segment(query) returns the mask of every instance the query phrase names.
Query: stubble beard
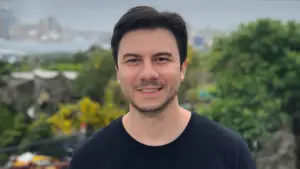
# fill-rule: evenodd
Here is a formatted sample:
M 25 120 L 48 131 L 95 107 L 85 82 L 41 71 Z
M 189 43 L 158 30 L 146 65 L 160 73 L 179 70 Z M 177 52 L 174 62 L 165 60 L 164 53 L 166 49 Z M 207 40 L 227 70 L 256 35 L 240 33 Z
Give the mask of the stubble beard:
M 179 87 L 178 87 L 174 89 L 172 94 L 160 105 L 156 107 L 148 108 L 141 107 L 136 104 L 132 99 L 126 98 L 128 99 L 130 104 L 140 113 L 145 116 L 150 117 L 155 117 L 159 115 L 165 110 L 167 109 L 169 105 L 173 102 L 178 93 Z

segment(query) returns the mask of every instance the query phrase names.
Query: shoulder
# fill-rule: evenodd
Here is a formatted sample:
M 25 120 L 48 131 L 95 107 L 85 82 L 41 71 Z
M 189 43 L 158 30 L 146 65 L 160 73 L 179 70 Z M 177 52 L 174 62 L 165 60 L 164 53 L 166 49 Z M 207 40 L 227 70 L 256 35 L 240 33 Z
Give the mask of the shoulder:
M 239 133 L 236 132 L 231 129 L 224 126 L 204 116 L 200 115 L 196 113 L 193 113 L 193 121 L 192 121 L 194 128 L 197 132 L 196 133 L 203 135 L 208 138 L 214 138 L 214 140 L 219 141 L 222 137 L 222 141 L 236 142 L 243 143 L 245 142 L 243 140 Z
M 78 169 L 85 168 L 85 167 L 93 165 L 93 163 L 99 162 L 99 159 L 104 159 L 114 145 L 113 143 L 116 141 L 116 135 L 121 132 L 120 131 L 120 126 L 121 118 L 119 118 L 108 125 L 102 128 L 98 131 L 96 132 L 81 145 L 73 154 L 72 159 L 70 163 L 70 169 Z
M 204 136 L 206 141 L 213 146 L 222 152 L 227 159 L 225 159 L 230 168 L 235 169 L 243 168 L 246 169 L 255 169 L 253 158 L 249 149 L 248 148 L 247 144 L 243 139 L 239 133 L 231 129 L 221 125 L 218 123 L 198 114 L 195 114 L 193 122 L 195 127 L 194 127 L 197 131 L 199 138 Z

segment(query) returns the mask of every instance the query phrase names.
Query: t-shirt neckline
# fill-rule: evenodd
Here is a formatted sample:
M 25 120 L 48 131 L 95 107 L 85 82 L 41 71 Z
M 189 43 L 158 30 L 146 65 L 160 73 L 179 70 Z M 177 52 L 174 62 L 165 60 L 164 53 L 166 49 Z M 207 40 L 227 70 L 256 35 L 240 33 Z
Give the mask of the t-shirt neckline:
M 195 112 L 191 112 L 191 116 L 187 125 L 181 134 L 174 140 L 166 144 L 162 145 L 155 146 L 147 145 L 143 143 L 138 141 L 131 136 L 127 131 L 124 126 L 122 121 L 123 117 L 122 115 L 118 120 L 118 123 L 121 129 L 122 134 L 123 133 L 127 140 L 131 142 L 137 146 L 142 148 L 153 149 L 162 149 L 174 146 L 176 143 L 185 138 L 185 137 L 189 132 L 193 122 L 195 114 Z

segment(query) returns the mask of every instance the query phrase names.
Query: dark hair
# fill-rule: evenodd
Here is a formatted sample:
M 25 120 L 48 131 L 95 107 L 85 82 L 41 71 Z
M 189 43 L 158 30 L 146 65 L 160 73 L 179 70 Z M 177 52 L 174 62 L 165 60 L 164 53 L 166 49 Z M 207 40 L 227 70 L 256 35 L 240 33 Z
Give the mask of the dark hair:
M 163 28 L 167 29 L 173 33 L 176 39 L 179 52 L 180 56 L 180 63 L 182 64 L 186 59 L 187 54 L 188 38 L 186 24 L 182 17 L 178 13 L 162 12 L 158 11 L 152 7 L 146 6 L 138 6 L 130 9 L 124 14 L 116 24 L 114 28 L 112 37 L 111 42 L 111 47 L 114 60 L 116 67 L 118 67 L 117 63 L 118 59 L 118 54 L 119 44 L 122 38 L 126 33 L 139 29 L 148 29 Z

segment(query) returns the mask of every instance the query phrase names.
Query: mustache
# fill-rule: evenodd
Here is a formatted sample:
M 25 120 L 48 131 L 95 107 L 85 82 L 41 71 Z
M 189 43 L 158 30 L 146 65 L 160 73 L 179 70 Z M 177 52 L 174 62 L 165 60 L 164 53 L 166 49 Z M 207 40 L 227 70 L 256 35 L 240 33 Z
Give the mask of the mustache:
M 163 84 L 162 84 L 157 81 L 152 81 L 154 80 L 150 81 L 144 81 L 139 84 L 140 85 L 135 85 L 134 88 L 137 89 L 141 89 L 148 86 L 160 88 L 161 87 L 163 87 Z

